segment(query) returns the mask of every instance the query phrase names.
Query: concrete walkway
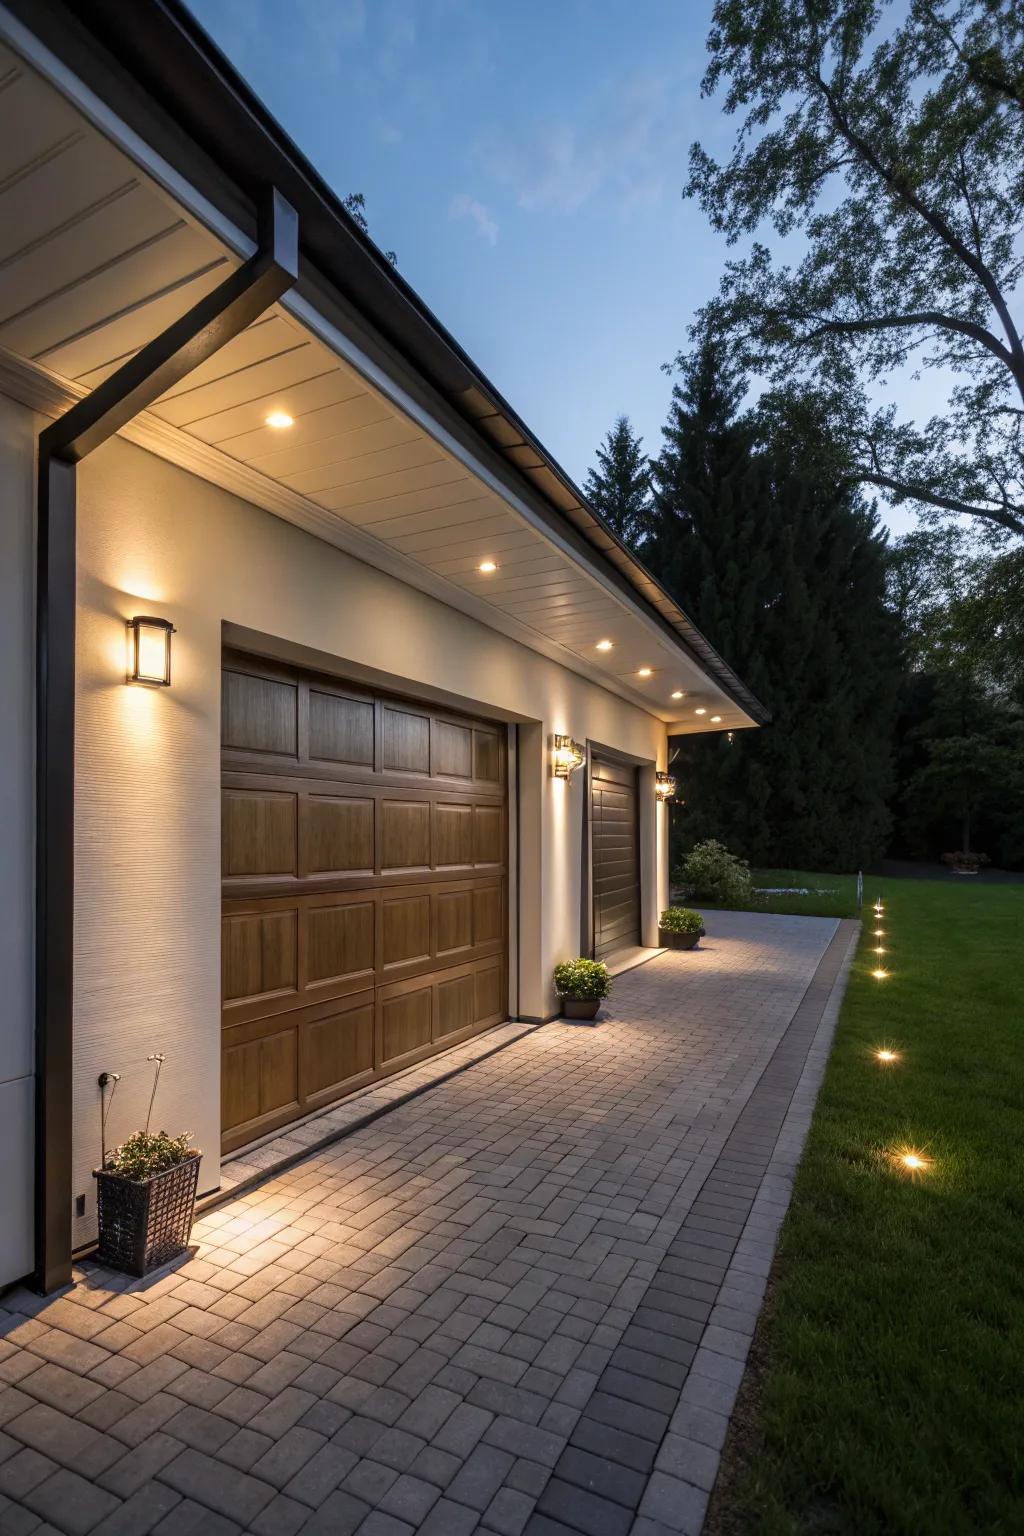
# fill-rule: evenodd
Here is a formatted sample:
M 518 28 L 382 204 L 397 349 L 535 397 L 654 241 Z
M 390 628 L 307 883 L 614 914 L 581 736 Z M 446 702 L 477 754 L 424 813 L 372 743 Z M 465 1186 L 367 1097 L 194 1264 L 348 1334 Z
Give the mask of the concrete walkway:
M 195 1254 L 145 1283 L 85 1265 L 73 1290 L 45 1303 L 20 1290 L 3 1298 L 0 1316 L 0 1532 L 271 1536 L 362 1535 L 626 1536 L 699 1531 L 830 1036 L 853 923 L 716 912 L 700 951 L 668 954 L 621 978 L 600 1026 L 542 1026 L 198 1221 Z

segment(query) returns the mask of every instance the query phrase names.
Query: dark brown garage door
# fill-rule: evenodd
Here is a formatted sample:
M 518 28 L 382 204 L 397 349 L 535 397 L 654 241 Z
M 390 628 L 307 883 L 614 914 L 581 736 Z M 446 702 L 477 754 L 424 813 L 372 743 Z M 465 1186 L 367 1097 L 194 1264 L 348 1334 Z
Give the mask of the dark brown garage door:
M 592 831 L 594 956 L 603 960 L 618 950 L 640 944 L 640 896 L 636 769 L 595 758 L 591 762 L 591 811 Z
M 232 655 L 225 657 L 222 700 L 222 860 L 223 916 L 222 1142 L 225 1152 L 507 1017 L 507 909 L 506 734 L 501 726 L 338 683 L 328 678 Z

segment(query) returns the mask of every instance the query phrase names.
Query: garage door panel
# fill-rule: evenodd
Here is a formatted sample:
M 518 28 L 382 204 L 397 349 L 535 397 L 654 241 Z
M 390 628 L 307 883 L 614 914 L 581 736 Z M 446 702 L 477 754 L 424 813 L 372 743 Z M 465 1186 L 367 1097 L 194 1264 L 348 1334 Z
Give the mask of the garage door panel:
M 281 911 L 241 913 L 224 918 L 222 926 L 222 994 L 225 1002 L 240 1002 L 298 990 L 298 915 L 295 909 Z
M 225 667 L 223 722 L 223 1147 L 227 1151 L 506 1017 L 508 952 L 505 728 L 371 693 L 364 688 L 232 653 Z
M 439 961 L 449 961 L 454 957 L 473 948 L 474 940 L 474 893 L 468 889 L 451 891 L 439 891 L 434 898 L 436 941 L 436 956 Z
M 304 1109 L 315 1108 L 340 1096 L 371 1077 L 374 1069 L 374 1007 L 372 996 L 365 996 L 359 1003 L 308 1021 L 301 1032 L 301 1101 Z
M 351 796 L 310 795 L 299 799 L 303 874 L 311 875 L 373 873 L 375 866 L 375 803 L 373 799 Z
M 225 670 L 222 688 L 222 742 L 225 747 L 248 751 L 296 757 L 298 752 L 298 687 L 292 683 Z
M 432 958 L 431 933 L 431 897 L 428 892 L 407 896 L 384 896 L 380 904 L 382 917 L 381 968 L 386 972 L 397 966 L 414 962 L 429 962 Z
M 594 949 L 595 958 L 605 959 L 617 950 L 640 944 L 640 897 L 637 789 L 636 768 L 604 761 L 596 756 L 591 765 L 592 886 Z
M 473 861 L 476 866 L 502 863 L 505 855 L 503 812 L 501 806 L 479 805 L 473 806 Z
M 247 1140 L 291 1119 L 299 1108 L 298 1085 L 298 1032 L 290 1025 L 278 1027 L 259 1037 L 226 1043 L 222 1058 L 222 1129 L 227 1138 Z
M 380 850 L 379 867 L 381 873 L 402 872 L 419 868 L 426 870 L 431 868 L 431 806 L 429 802 L 385 799 L 379 802 Z
M 295 875 L 297 868 L 297 798 L 294 794 L 262 791 L 230 790 L 224 794 L 222 809 L 222 861 L 224 877 L 269 877 Z
M 433 984 L 429 982 L 408 987 L 404 990 L 382 992 L 379 1005 L 380 1013 L 380 1065 L 393 1068 L 431 1044 L 433 1035 Z
M 433 727 L 432 771 L 435 776 L 450 777 L 469 780 L 473 778 L 473 733 L 471 727 L 445 720 L 434 720 Z
M 374 763 L 375 713 L 373 701 L 326 692 L 322 689 L 309 688 L 309 758 L 325 762 L 372 768 Z
M 427 775 L 430 773 L 430 720 L 428 716 L 384 705 L 381 709 L 381 756 L 380 765 L 382 769 Z
M 474 743 L 474 776 L 479 782 L 499 786 L 503 783 L 504 754 L 502 750 L 503 743 L 497 732 L 476 728 L 473 733 Z
M 474 861 L 474 847 L 473 808 L 472 804 L 434 803 L 434 856 L 435 866 L 438 870 L 454 867 L 470 867 Z
M 376 938 L 376 901 L 368 900 L 335 905 L 309 907 L 305 913 L 306 933 L 306 981 L 310 988 L 327 985 L 337 988 L 340 983 L 356 984 L 373 978 L 375 970 Z
M 504 938 L 505 924 L 503 889 L 501 884 L 475 887 L 473 894 L 473 942 L 477 945 L 500 941 Z

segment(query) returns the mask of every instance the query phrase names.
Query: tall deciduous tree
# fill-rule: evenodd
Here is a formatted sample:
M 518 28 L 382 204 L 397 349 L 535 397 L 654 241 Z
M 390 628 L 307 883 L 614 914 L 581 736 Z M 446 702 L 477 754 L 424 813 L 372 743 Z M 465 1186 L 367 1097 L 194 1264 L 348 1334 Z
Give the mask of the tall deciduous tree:
M 728 266 L 719 295 L 706 310 L 704 320 L 730 336 L 746 366 L 777 379 L 809 378 L 832 386 L 833 409 L 853 447 L 848 472 L 897 501 L 912 503 L 927 516 L 966 514 L 997 534 L 1024 535 L 1024 349 L 1020 291 L 1024 265 L 1024 11 L 1021 0 L 911 0 L 897 8 L 890 0 L 716 0 L 704 92 L 725 88 L 725 110 L 741 117 L 731 158 L 722 165 L 695 144 L 687 189 L 733 242 L 767 224 L 780 236 L 802 235 L 807 251 L 794 266 L 779 265 L 762 243 Z M 903 419 L 880 392 L 895 370 L 904 370 L 900 386 L 912 403 L 919 369 L 938 371 L 929 396 L 944 388 L 946 406 L 925 419 Z
M 799 395 L 775 396 L 756 413 L 739 414 L 744 381 L 718 345 L 706 343 L 683 363 L 655 473 L 655 532 L 641 552 L 700 627 L 772 712 L 772 723 L 757 731 L 679 738 L 677 766 L 686 807 L 675 819 L 682 844 L 714 835 L 755 864 L 839 870 L 864 866 L 883 852 L 889 824 L 886 800 L 891 778 L 891 730 L 900 673 L 897 628 L 885 602 L 885 543 L 873 511 L 833 471 L 834 457 L 813 401 Z
M 587 497 L 598 512 L 625 543 L 635 547 L 650 531 L 650 466 L 642 448 L 642 439 L 634 433 L 627 415 L 620 415 L 597 451 L 597 465 L 588 472 L 584 488 Z

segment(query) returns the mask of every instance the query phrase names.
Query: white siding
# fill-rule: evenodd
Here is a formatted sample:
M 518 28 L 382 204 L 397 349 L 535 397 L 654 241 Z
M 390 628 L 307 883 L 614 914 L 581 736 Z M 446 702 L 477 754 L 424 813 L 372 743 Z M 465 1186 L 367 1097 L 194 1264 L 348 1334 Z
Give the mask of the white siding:
M 653 716 L 479 623 L 208 483 L 120 440 L 97 450 L 79 469 L 79 561 L 76 886 L 75 1193 L 87 1194 L 88 1217 L 76 1225 L 76 1243 L 92 1233 L 94 1205 L 91 1171 L 98 1158 L 98 1072 L 121 1072 L 108 1138 L 118 1141 L 144 1118 L 151 1051 L 167 1053 L 156 1120 L 169 1130 L 191 1129 L 206 1152 L 200 1187 L 215 1187 L 218 1178 L 220 982 L 219 709 L 222 624 L 226 622 L 340 659 L 339 669 L 373 668 L 381 680 L 445 693 L 536 725 L 522 729 L 522 791 L 540 814 L 536 834 L 523 838 L 520 1012 L 543 1017 L 554 1010 L 549 976 L 554 962 L 579 951 L 583 775 L 567 786 L 548 776 L 549 733 L 567 731 L 664 766 L 665 726 Z M 139 610 L 169 617 L 176 627 L 171 690 L 124 685 L 124 620 Z M 648 823 L 646 917 L 651 940 L 664 868 Z

